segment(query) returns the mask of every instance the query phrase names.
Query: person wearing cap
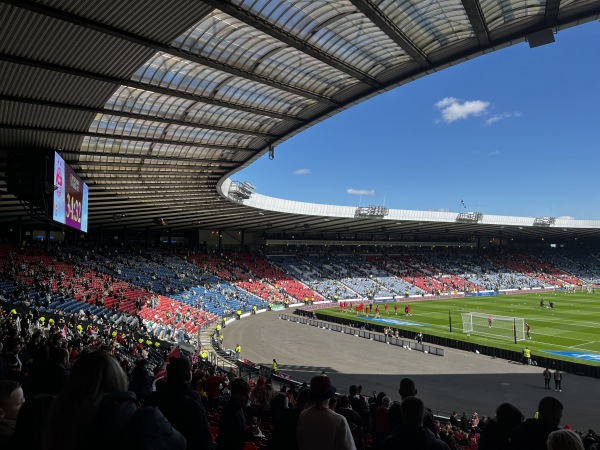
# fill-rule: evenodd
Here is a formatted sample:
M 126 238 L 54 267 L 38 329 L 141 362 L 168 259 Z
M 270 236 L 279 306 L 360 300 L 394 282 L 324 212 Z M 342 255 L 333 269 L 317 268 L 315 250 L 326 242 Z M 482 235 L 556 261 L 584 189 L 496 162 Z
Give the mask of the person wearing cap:
M 301 413 L 297 424 L 297 441 L 299 450 L 356 450 L 355 444 L 347 420 L 341 415 L 329 409 L 329 401 L 334 395 L 337 389 L 332 385 L 329 377 L 320 375 L 312 378 L 310 385 L 310 399 L 313 405 Z

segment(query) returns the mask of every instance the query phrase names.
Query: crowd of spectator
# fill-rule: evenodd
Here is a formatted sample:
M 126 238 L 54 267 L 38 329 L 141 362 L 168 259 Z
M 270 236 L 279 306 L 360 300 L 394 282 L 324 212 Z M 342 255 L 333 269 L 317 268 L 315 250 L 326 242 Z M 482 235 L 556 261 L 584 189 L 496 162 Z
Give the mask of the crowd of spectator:
M 414 380 L 404 377 L 399 384 L 400 401 L 394 402 L 383 392 L 369 396 L 363 395 L 362 386 L 351 385 L 347 394 L 339 395 L 329 376 L 322 373 L 300 387 L 283 385 L 276 389 L 271 380 L 260 377 L 255 381 L 220 372 L 208 364 L 181 354 L 151 351 L 122 336 L 115 339 L 101 333 L 63 334 L 56 328 L 48 330 L 18 330 L 14 314 L 2 311 L 0 315 L 1 336 L 4 347 L 0 361 L 0 449 L 74 449 L 78 448 L 157 449 L 201 449 L 242 450 L 246 448 L 317 450 L 323 449 L 362 450 L 422 449 L 483 450 L 508 449 L 597 450 L 600 437 L 590 430 L 585 435 L 560 426 L 564 407 L 555 397 L 545 397 L 539 403 L 536 417 L 525 420 L 523 414 L 513 405 L 505 403 L 498 407 L 494 419 L 455 413 L 447 420 L 434 416 L 419 397 Z
M 0 449 L 153 448 L 243 449 L 248 441 L 258 448 L 311 450 L 328 449 L 388 450 L 400 448 L 471 450 L 503 449 L 598 450 L 600 437 L 591 430 L 586 434 L 560 428 L 563 406 L 554 396 L 541 399 L 536 417 L 525 420 L 519 409 L 507 403 L 498 406 L 495 418 L 453 413 L 447 420 L 434 415 L 418 397 L 414 381 L 407 378 L 400 380 L 398 403 L 383 392 L 365 396 L 360 385 L 351 385 L 346 394 L 338 395 L 332 379 L 322 373 L 298 388 L 293 384 L 277 387 L 270 378 L 240 379 L 233 373 L 220 373 L 198 354 L 176 355 L 160 345 L 165 340 L 180 342 L 189 341 L 189 325 L 206 317 L 202 302 L 208 302 L 212 291 L 225 308 L 250 308 L 253 304 L 231 283 L 246 270 L 251 280 L 271 286 L 265 292 L 277 293 L 280 299 L 318 295 L 261 256 L 237 255 L 243 269 L 233 270 L 234 258 L 217 267 L 230 278 L 227 283 L 212 273 L 198 271 L 197 253 L 193 262 L 156 252 L 90 248 L 16 249 L 8 246 L 2 253 L 0 283 Z M 337 281 L 349 283 L 346 274 L 383 276 L 380 266 L 361 271 L 345 258 L 324 257 L 330 270 L 338 271 Z M 435 283 L 433 261 L 419 263 L 407 258 L 394 260 L 413 269 L 403 275 L 408 278 L 427 273 L 424 283 Z M 545 267 L 543 275 L 529 274 L 545 280 L 561 278 L 561 272 Z M 529 268 L 538 263 L 529 256 L 516 263 Z
M 220 373 L 196 355 L 184 356 L 136 339 L 130 334 L 92 325 L 82 332 L 32 321 L 27 324 L 16 310 L 0 309 L 0 448 L 17 449 L 133 448 L 208 449 L 244 449 L 247 442 L 252 442 L 257 448 L 313 450 L 334 448 L 367 450 L 404 448 L 469 450 L 503 449 L 598 450 L 599 437 L 591 431 L 585 434 L 559 428 L 564 408 L 556 398 L 546 397 L 540 401 L 536 417 L 525 420 L 523 414 L 511 404 L 503 404 L 498 407 L 495 418 L 489 419 L 473 414 L 454 414 L 447 420 L 434 416 L 418 397 L 417 387 L 412 379 L 402 378 L 399 387 L 400 402 L 394 402 L 383 392 L 365 396 L 361 386 L 351 385 L 346 394 L 338 395 L 330 377 L 322 373 L 298 389 L 293 384 L 276 387 L 272 380 L 260 377 L 256 380 L 236 378 L 235 374 Z

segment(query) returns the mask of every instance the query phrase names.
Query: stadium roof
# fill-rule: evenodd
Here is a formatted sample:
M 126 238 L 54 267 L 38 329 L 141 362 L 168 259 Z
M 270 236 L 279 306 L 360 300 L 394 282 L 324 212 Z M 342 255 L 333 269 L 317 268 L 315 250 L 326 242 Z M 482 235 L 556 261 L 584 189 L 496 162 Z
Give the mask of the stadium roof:
M 173 230 L 204 229 L 293 230 L 299 227 L 323 232 L 341 230 L 356 232 L 383 229 L 399 233 L 471 233 L 484 230 L 501 234 L 546 233 L 559 236 L 597 234 L 600 221 L 578 221 L 533 225 L 533 218 L 463 221 L 453 217 L 394 213 L 384 218 L 356 217 L 344 210 L 339 217 L 322 205 L 297 210 L 293 208 L 260 209 L 276 203 L 274 199 L 230 198 L 230 176 L 295 134 L 363 100 L 449 66 L 529 39 L 531 45 L 559 30 L 600 18 L 600 0 L 445 0 L 441 1 L 357 0 L 332 1 L 266 0 L 176 0 L 89 1 L 79 0 L 0 0 L 0 147 L 4 165 L 9 153 L 32 149 L 57 149 L 90 187 L 89 228 L 157 228 L 156 219 L 164 220 Z M 32 220 L 20 201 L 10 194 L 4 184 L 1 188 L 0 221 Z

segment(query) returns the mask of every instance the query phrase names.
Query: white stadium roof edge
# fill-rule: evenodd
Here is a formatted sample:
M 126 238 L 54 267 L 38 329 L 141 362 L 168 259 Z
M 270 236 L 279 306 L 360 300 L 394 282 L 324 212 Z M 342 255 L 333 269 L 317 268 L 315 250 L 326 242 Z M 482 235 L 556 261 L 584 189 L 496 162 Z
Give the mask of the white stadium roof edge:
M 391 234 L 550 237 L 562 238 L 599 236 L 600 220 L 514 217 L 422 211 L 381 210 L 303 203 L 263 196 L 229 178 L 290 137 L 361 101 L 458 63 L 527 40 L 532 44 L 561 30 L 600 18 L 600 0 L 387 0 L 302 1 L 298 0 L 132 0 L 128 2 L 71 0 L 0 0 L 0 227 L 18 220 L 31 224 L 36 218 L 30 209 L 8 191 L 6 176 L 9 155 L 32 149 L 57 150 L 89 186 L 89 229 L 161 229 L 156 219 L 164 219 L 172 230 L 252 230 L 274 232 L 355 233 L 384 232 Z

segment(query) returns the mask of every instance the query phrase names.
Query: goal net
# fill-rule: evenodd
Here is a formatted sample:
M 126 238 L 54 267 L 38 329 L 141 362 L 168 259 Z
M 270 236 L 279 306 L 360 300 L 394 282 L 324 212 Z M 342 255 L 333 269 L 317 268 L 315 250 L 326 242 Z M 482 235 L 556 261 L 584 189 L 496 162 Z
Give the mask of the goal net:
M 463 325 L 463 332 L 469 334 L 473 333 L 479 335 L 511 340 L 515 342 L 525 340 L 525 332 L 524 319 L 520 318 L 471 312 L 469 313 L 461 313 Z

